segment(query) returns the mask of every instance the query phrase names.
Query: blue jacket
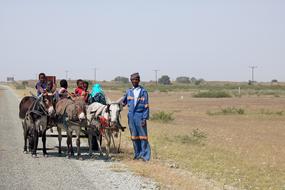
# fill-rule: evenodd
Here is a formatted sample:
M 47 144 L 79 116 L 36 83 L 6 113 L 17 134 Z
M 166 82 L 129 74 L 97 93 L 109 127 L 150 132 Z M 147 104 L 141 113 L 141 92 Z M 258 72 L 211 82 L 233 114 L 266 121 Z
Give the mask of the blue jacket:
M 142 114 L 142 119 L 144 120 L 148 120 L 149 118 L 149 105 L 148 94 L 146 90 L 141 86 L 140 85 L 141 90 L 135 106 L 134 103 L 134 97 L 133 88 L 128 89 L 125 95 L 124 94 L 123 103 L 124 105 L 128 105 L 129 114 L 133 114 L 138 113 Z

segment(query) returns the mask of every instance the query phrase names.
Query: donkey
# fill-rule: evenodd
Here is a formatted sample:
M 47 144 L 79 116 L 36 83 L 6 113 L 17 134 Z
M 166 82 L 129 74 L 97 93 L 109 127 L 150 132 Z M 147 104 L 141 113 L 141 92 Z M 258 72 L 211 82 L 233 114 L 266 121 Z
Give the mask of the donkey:
M 46 130 L 48 129 L 47 125 L 48 121 L 48 117 L 52 116 L 55 112 L 53 105 L 53 96 L 47 94 L 43 94 L 38 97 L 34 96 L 27 96 L 22 99 L 19 105 L 19 118 L 22 119 L 22 123 L 24 139 L 24 153 L 27 153 L 27 141 L 29 138 L 29 151 L 32 151 L 32 156 L 36 158 L 36 154 L 38 143 L 38 137 L 42 135 L 43 151 L 43 155 L 47 157 L 46 146 Z
M 62 134 L 62 130 L 65 130 L 67 134 L 67 147 L 68 149 L 67 154 L 67 158 L 69 158 L 74 155 L 74 153 L 72 145 L 72 134 L 74 130 L 76 135 L 77 155 L 77 159 L 81 159 L 80 146 L 80 138 L 81 128 L 85 126 L 86 117 L 85 110 L 85 103 L 82 99 L 77 99 L 74 101 L 70 99 L 66 98 L 59 100 L 56 104 L 57 123 L 56 121 L 58 135 L 59 147 L 58 151 L 60 155 L 62 150 L 61 148 Z
M 92 154 L 92 136 L 95 135 L 96 137 L 101 157 L 103 155 L 99 140 L 99 138 L 101 134 L 104 138 L 105 136 L 106 144 L 106 157 L 109 158 L 111 143 L 112 139 L 114 144 L 113 132 L 119 132 L 120 128 L 123 132 L 125 128 L 121 126 L 120 121 L 120 113 L 122 110 L 122 106 L 120 102 L 121 101 L 117 101 L 106 105 L 101 104 L 97 102 L 93 103 L 87 107 L 87 119 L 88 131 L 89 153 L 90 157 Z

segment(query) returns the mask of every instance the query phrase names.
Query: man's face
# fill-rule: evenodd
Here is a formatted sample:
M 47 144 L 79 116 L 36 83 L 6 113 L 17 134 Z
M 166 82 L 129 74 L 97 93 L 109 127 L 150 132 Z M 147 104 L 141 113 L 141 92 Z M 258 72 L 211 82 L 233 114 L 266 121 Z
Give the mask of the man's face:
M 45 82 L 45 76 L 44 75 L 40 75 L 39 79 L 41 83 Z
M 140 80 L 139 78 L 136 78 L 131 80 L 133 87 L 138 87 Z

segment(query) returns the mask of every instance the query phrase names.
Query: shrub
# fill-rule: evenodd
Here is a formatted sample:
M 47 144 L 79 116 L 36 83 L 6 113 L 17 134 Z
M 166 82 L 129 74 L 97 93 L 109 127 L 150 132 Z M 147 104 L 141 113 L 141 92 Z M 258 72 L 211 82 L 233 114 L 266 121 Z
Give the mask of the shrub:
M 223 108 L 222 111 L 222 113 L 226 115 L 229 114 L 240 114 L 241 115 L 245 113 L 244 109 L 240 108 L 230 107 L 226 107 L 228 108 Z
M 167 113 L 163 111 L 159 111 L 161 112 L 154 113 L 151 118 L 151 120 L 162 121 L 160 122 L 166 123 L 174 120 L 173 115 L 173 113 Z
M 22 85 L 24 86 L 28 86 L 28 81 L 22 81 Z
M 181 135 L 175 136 L 176 140 L 177 140 L 183 144 L 204 144 L 203 142 L 206 138 L 207 140 L 207 135 L 206 133 L 201 131 L 198 128 L 193 130 L 192 131 L 191 135 Z
M 214 112 L 208 111 L 207 112 L 208 115 L 233 115 L 238 114 L 236 115 L 241 115 L 245 114 L 245 110 L 242 108 L 229 107 L 225 108 L 222 108 L 221 111 Z
M 190 81 L 189 77 L 181 76 L 182 77 L 177 77 L 176 80 L 177 83 L 183 83 L 187 84 L 191 82 Z
M 25 85 L 17 84 L 16 83 L 15 87 L 17 90 L 24 89 L 26 89 L 26 86 Z
M 277 115 L 282 116 L 284 113 L 284 111 L 273 111 L 262 109 L 261 109 L 260 113 L 264 115 Z
M 198 79 L 200 80 L 196 80 L 194 83 L 195 85 L 199 85 L 205 82 L 205 80 L 203 79 Z
M 203 92 L 199 92 L 193 95 L 195 96 L 192 97 L 199 98 L 228 98 L 232 96 L 228 93 L 224 91 L 215 91 L 209 90 L 211 91 Z
M 125 77 L 119 76 L 117 76 L 114 80 L 114 81 L 124 83 L 128 83 L 129 81 L 129 79 Z
M 278 80 L 276 79 L 272 79 L 271 83 L 278 83 Z
M 197 80 L 195 77 L 193 77 L 190 79 L 191 83 L 194 83 L 194 85 Z
M 160 79 L 159 77 L 158 83 L 165 85 L 170 85 L 171 84 L 170 77 L 166 75 L 163 75 Z

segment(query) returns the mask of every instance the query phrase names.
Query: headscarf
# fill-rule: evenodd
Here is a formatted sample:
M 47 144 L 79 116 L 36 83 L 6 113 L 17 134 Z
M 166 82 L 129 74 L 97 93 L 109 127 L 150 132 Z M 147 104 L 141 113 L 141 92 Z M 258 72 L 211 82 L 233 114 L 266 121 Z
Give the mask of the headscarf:
M 104 94 L 103 90 L 102 89 L 100 84 L 95 84 L 94 86 L 93 84 L 91 95 L 93 98 L 97 93 L 101 93 Z

